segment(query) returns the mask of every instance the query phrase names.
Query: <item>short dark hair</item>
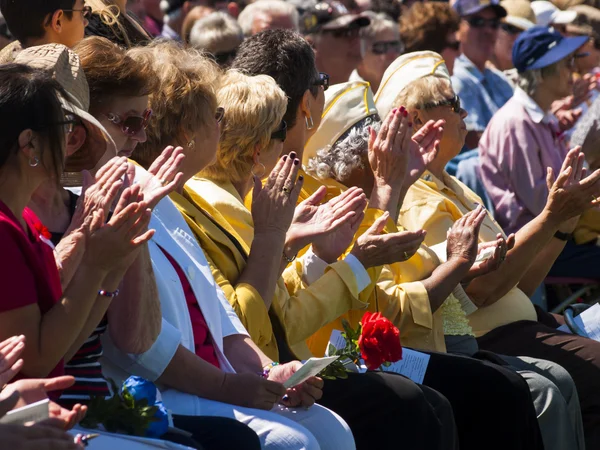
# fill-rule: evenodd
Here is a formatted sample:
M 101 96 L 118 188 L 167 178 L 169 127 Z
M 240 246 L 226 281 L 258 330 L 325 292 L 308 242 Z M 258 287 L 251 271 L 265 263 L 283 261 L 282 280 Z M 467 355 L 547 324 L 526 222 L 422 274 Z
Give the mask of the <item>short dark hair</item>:
M 403 14 L 400 20 L 400 32 L 404 44 L 406 53 L 426 50 L 440 53 L 447 47 L 447 36 L 451 33 L 458 31 L 460 23 L 460 17 L 452 8 L 448 3 L 436 2 L 416 2 L 411 6 L 407 12 Z
M 76 0 L 0 0 L 0 10 L 12 35 L 22 43 L 24 43 L 28 40 L 43 37 L 45 33 L 44 27 L 49 23 L 48 16 L 52 16 L 56 11 L 73 9 Z M 65 14 L 70 20 L 72 17 L 72 12 L 66 11 Z
M 104 104 L 119 96 L 138 97 L 151 94 L 158 86 L 155 70 L 150 66 L 137 61 L 128 54 L 128 51 L 105 38 L 96 36 L 86 38 L 78 43 L 73 49 L 78 55 L 88 83 L 90 92 L 90 113 L 97 114 Z
M 248 38 L 241 44 L 232 65 L 232 69 L 237 69 L 249 75 L 258 75 L 263 74 L 272 76 L 288 97 L 288 106 L 284 119 L 290 128 L 295 125 L 297 111 L 305 92 L 308 88 L 316 97 L 318 87 L 314 85 L 318 75 L 316 67 L 314 52 L 311 46 L 299 33 L 289 30 L 276 29 L 278 30 L 266 30 Z
M 54 173 L 58 182 L 63 171 L 65 154 L 65 135 L 64 128 L 65 116 L 58 95 L 66 96 L 63 89 L 46 71 L 19 64 L 0 65 L 0 167 L 4 166 L 12 155 L 16 154 L 19 150 L 18 141 L 20 135 L 24 130 L 31 129 L 46 140 L 46 146 L 39 146 L 42 153 L 46 148 L 51 152 L 53 167 L 45 167 L 49 172 Z M 40 163 L 43 164 L 43 158 L 40 156 Z

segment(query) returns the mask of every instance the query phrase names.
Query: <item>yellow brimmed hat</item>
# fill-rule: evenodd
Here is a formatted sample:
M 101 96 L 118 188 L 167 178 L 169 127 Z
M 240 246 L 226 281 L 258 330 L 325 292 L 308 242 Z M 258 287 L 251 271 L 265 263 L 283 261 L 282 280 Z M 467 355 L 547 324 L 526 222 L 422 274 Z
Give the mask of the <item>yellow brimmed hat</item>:
M 321 122 L 317 131 L 309 140 L 305 146 L 303 154 L 303 164 L 306 165 L 310 159 L 316 156 L 318 150 L 335 143 L 344 132 L 366 117 L 377 114 L 372 92 L 368 82 L 360 81 L 354 81 L 331 86 L 325 93 L 325 104 Z
M 380 87 L 375 96 L 375 101 L 376 107 L 382 120 L 387 116 L 394 106 L 394 103 L 399 94 L 410 84 L 418 79 L 432 75 L 450 81 L 450 75 L 442 57 L 437 53 L 430 51 L 422 51 L 402 55 L 393 62 L 384 73 Z

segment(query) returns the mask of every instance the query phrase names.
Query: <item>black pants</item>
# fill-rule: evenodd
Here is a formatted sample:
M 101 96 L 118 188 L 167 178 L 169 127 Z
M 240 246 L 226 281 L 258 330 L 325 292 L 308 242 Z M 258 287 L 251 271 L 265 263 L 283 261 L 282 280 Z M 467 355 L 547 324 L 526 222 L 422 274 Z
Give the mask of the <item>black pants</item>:
M 431 356 L 423 384 L 441 393 L 451 402 L 458 431 L 461 450 L 496 450 L 524 450 L 543 449 L 543 444 L 531 395 L 527 384 L 521 376 L 503 367 L 504 362 L 489 352 L 480 352 L 473 358 L 455 355 L 428 352 Z
M 353 433 L 358 450 L 369 449 L 437 450 L 452 450 L 458 448 L 457 436 L 451 406 L 444 396 L 425 386 L 419 386 L 408 379 L 399 375 L 380 372 L 369 372 L 365 374 L 349 374 L 347 379 L 326 380 L 320 404 L 336 412 L 347 422 Z
M 186 431 L 192 434 L 191 438 L 177 434 L 169 433 L 161 438 L 167 440 L 201 450 L 260 450 L 261 447 L 259 439 L 255 432 L 246 425 L 233 419 L 220 417 L 190 416 L 173 415 L 173 420 L 175 427 Z

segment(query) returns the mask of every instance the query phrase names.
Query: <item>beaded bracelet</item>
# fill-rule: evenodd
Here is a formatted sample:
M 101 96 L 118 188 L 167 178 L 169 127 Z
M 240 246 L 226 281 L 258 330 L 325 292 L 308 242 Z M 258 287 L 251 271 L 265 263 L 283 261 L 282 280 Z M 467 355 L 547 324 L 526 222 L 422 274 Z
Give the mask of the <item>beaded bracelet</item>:
M 285 261 L 286 259 L 287 263 L 291 263 L 296 260 L 297 255 L 293 255 L 291 258 L 286 255 L 285 251 L 284 250 L 282 255 Z
M 259 373 L 259 375 L 266 379 L 268 379 L 270 372 L 274 367 L 279 365 L 279 363 L 277 362 L 272 362 L 263 368 L 262 372 Z
M 116 291 L 112 292 L 101 290 L 98 291 L 98 295 L 101 296 L 109 298 L 114 298 L 118 296 L 119 294 L 119 290 L 117 289 Z

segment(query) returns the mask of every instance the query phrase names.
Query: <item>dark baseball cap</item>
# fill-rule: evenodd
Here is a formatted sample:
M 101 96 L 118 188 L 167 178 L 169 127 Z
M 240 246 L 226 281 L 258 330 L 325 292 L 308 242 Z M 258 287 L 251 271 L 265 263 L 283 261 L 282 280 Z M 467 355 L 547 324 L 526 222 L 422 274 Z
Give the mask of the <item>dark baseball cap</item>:
M 531 70 L 540 69 L 551 65 L 565 58 L 579 49 L 588 41 L 589 36 L 565 37 L 560 33 L 550 27 L 535 26 L 521 33 L 515 42 L 513 47 L 512 54 L 513 63 L 516 69 L 520 72 Z
M 507 14 L 505 8 L 500 5 L 500 0 L 458 0 L 454 3 L 453 7 L 458 14 L 462 17 L 468 16 L 479 12 L 487 8 L 493 8 L 499 18 L 504 18 Z
M 369 17 L 358 14 L 350 14 L 346 7 L 342 4 L 338 2 L 322 2 L 306 10 L 302 16 L 301 21 L 301 27 L 302 33 L 306 35 L 316 33 L 322 31 L 330 31 L 351 28 L 361 28 L 369 25 L 370 21 Z

